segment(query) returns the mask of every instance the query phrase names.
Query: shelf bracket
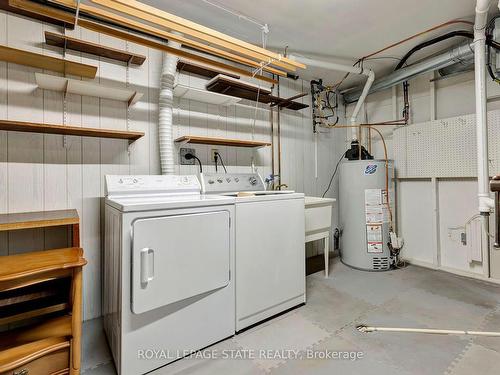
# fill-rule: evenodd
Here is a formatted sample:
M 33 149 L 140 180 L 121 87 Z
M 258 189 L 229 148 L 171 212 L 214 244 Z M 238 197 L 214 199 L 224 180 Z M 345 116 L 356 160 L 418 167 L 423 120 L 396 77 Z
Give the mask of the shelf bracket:
M 80 8 L 80 6 L 81 0 L 77 0 L 75 15 L 75 24 L 74 22 L 75 29 L 78 23 Z
M 180 146 L 183 146 L 189 143 L 191 140 L 192 139 L 188 138 L 186 139 L 185 139 L 179 142 L 175 142 Z

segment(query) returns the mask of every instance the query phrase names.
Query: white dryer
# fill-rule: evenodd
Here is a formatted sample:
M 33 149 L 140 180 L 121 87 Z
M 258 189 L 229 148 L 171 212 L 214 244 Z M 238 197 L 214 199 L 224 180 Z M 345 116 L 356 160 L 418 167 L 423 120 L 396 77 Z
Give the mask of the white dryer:
M 165 176 L 106 176 L 107 192 L 105 208 L 105 240 L 103 298 L 104 326 L 118 372 L 122 375 L 136 375 L 148 372 L 233 335 L 235 331 L 234 248 L 234 229 L 231 223 L 234 212 L 234 198 L 229 197 L 200 195 L 200 185 L 196 176 Z
M 207 173 L 200 176 L 202 184 L 202 191 L 206 194 L 226 195 L 235 197 L 235 236 L 236 311 L 236 332 L 283 312 L 306 302 L 305 287 L 305 215 L 304 194 L 291 191 L 267 191 L 261 177 L 256 173 L 231 173 L 221 174 Z

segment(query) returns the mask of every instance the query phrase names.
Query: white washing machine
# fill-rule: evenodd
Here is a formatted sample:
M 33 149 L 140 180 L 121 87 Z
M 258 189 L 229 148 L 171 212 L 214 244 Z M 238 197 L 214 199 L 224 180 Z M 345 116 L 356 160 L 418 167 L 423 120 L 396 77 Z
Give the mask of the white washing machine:
M 288 191 L 266 191 L 264 183 L 258 174 L 222 174 L 206 173 L 200 176 L 203 193 L 231 196 L 235 197 L 235 253 L 236 263 L 235 267 L 236 283 L 236 330 L 239 331 L 289 309 L 305 303 L 305 233 L 304 194 Z
M 105 208 L 105 252 L 104 257 L 103 304 L 104 326 L 118 372 L 122 375 L 136 375 L 148 372 L 233 335 L 235 331 L 234 231 L 231 221 L 234 215 L 234 198 L 219 196 L 200 196 L 200 185 L 196 176 L 165 176 L 106 176 L 107 192 Z

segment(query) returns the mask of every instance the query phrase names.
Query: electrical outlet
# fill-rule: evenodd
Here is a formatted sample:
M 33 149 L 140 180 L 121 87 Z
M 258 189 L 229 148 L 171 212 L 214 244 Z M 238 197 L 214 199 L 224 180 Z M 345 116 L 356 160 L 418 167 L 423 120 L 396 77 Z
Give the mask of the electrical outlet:
M 195 164 L 195 160 L 193 159 L 187 160 L 185 157 L 185 155 L 189 153 L 195 156 L 196 156 L 196 150 L 192 148 L 180 148 L 180 164 L 183 165 L 193 165 Z
M 219 150 L 217 149 L 211 149 L 211 160 L 214 161 L 215 159 L 215 153 L 219 153 Z
M 461 234 L 460 232 L 461 240 L 462 245 L 466 246 L 467 244 L 467 236 L 465 232 L 462 232 Z

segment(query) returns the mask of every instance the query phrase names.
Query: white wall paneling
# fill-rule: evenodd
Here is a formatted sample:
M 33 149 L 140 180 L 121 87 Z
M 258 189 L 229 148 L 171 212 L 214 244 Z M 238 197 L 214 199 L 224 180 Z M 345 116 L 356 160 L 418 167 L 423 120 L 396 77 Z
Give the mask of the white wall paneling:
M 160 174 L 158 138 L 158 96 L 162 56 L 161 52 L 78 28 L 66 31 L 68 35 L 93 42 L 142 54 L 147 57 L 146 63 L 139 67 L 73 51 L 67 51 L 66 59 L 98 66 L 95 82 L 115 87 L 136 89 L 144 94 L 143 98 L 129 109 L 123 102 L 68 94 L 65 101 L 61 93 L 36 89 L 34 72 L 55 74 L 51 72 L 0 62 L 0 117 L 12 120 L 58 123 L 101 128 L 141 130 L 146 135 L 129 146 L 126 141 L 118 140 L 0 131 L 0 213 L 73 208 L 78 210 L 81 221 L 81 241 L 88 263 L 84 270 L 84 318 L 89 319 L 101 315 L 102 208 L 104 191 L 104 175 L 117 173 Z M 282 182 L 288 184 L 291 189 L 311 195 L 321 195 L 326 185 L 340 149 L 336 142 L 344 142 L 344 133 L 326 130 L 318 136 L 319 162 L 319 179 L 314 178 L 314 149 L 310 108 L 299 111 L 281 110 L 282 164 Z M 174 137 L 190 134 L 271 141 L 270 112 L 266 105 L 246 101 L 227 107 L 175 98 L 174 103 Z M 0 43 L 53 56 L 62 56 L 62 49 L 44 45 L 44 31 L 63 32 L 58 28 L 1 11 L 0 16 Z M 21 231 L 0 235 L 0 255 L 67 245 L 68 233 L 63 229 Z M 217 146 L 230 172 L 249 171 L 252 158 L 258 171 L 265 177 L 271 173 L 271 147 L 254 150 Z M 303 91 L 309 92 L 309 82 L 281 79 L 281 96 L 291 96 Z M 207 170 L 215 170 L 210 155 L 211 146 L 193 145 Z M 180 83 L 203 89 L 207 81 L 199 76 L 181 73 L 178 78 Z M 197 166 L 179 166 L 177 146 L 176 171 L 182 174 L 193 174 L 199 172 Z M 336 198 L 336 182 L 328 195 Z M 299 99 L 310 105 L 310 95 Z M 319 246 L 313 245 L 308 253 L 313 254 Z

